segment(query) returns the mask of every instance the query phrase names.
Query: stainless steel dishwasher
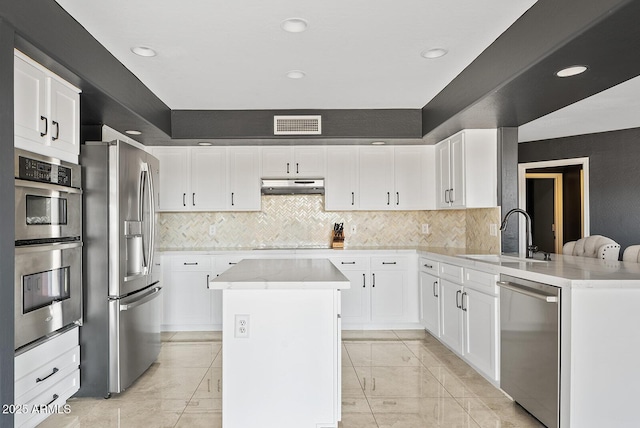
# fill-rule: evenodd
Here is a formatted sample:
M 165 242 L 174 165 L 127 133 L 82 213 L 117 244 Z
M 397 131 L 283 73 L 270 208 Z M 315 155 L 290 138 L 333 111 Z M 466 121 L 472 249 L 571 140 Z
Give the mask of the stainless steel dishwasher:
M 525 409 L 549 428 L 559 428 L 559 419 L 560 329 L 560 306 L 561 288 L 505 275 L 501 275 L 501 279 L 498 283 L 500 288 L 501 362 L 501 376 L 500 387 Z

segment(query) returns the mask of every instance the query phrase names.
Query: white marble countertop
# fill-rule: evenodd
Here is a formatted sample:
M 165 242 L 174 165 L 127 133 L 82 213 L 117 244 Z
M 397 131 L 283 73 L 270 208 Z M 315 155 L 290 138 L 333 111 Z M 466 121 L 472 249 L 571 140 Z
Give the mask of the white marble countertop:
M 299 258 L 295 259 L 244 259 L 220 275 L 209 282 L 209 288 L 226 290 L 231 289 L 344 289 L 350 288 L 350 282 L 329 260 L 320 258 L 310 259 Z

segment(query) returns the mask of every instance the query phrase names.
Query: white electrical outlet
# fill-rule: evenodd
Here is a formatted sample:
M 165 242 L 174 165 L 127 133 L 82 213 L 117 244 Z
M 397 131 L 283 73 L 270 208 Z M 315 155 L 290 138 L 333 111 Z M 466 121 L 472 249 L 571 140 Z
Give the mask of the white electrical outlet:
M 249 338 L 249 325 L 250 317 L 248 314 L 242 315 L 236 314 L 235 317 L 235 335 L 234 333 L 235 338 Z
M 497 236 L 498 232 L 497 234 L 498 229 L 497 224 L 490 224 L 490 236 Z
M 430 233 L 430 229 L 429 224 L 422 224 L 421 231 L 422 229 L 422 234 L 428 234 Z
M 212 236 L 216 234 L 216 225 L 213 224 L 209 226 L 209 235 Z
M 350 226 L 350 233 L 352 234 L 356 234 L 357 230 L 357 228 L 355 224 L 354 224 Z

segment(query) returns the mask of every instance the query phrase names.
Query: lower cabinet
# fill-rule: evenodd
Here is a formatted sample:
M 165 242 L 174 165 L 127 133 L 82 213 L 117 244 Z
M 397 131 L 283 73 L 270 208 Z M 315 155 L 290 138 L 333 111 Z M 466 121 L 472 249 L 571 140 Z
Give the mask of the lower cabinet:
M 440 287 L 439 278 L 427 272 L 420 271 L 419 275 L 420 289 L 420 322 L 430 333 L 436 337 L 440 337 Z
M 463 287 L 450 281 L 440 278 L 440 286 L 441 293 L 440 297 L 441 309 L 441 332 L 440 339 L 454 351 L 459 354 L 463 354 L 463 317 L 464 313 L 460 302 L 463 291 Z
M 35 427 L 53 413 L 68 413 L 69 409 L 65 406 L 66 400 L 78 391 L 80 386 L 80 354 L 78 326 L 69 330 L 15 357 L 15 365 L 14 408 L 10 409 L 15 416 L 14 423 L 16 427 Z

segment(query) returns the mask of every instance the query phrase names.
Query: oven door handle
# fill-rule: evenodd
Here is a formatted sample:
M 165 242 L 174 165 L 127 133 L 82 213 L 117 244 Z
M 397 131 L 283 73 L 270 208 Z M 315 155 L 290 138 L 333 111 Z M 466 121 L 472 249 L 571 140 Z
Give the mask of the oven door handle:
M 527 290 L 513 283 L 504 281 L 498 281 L 496 285 L 509 290 L 518 293 L 550 303 L 558 303 L 558 297 L 556 296 L 539 293 Z
M 78 247 L 82 247 L 83 243 L 78 241 L 79 242 L 63 243 L 51 243 L 40 245 L 35 245 L 15 246 L 15 254 L 27 254 L 45 251 L 52 251 L 72 249 Z
M 77 188 L 72 187 L 68 187 L 56 184 L 48 183 L 36 182 L 25 180 L 19 179 L 15 179 L 15 187 L 33 188 L 45 190 L 56 191 L 63 193 L 74 194 L 82 194 L 82 190 Z
M 119 307 L 120 311 L 126 311 L 132 309 L 136 307 L 144 304 L 152 300 L 157 297 L 157 294 L 161 291 L 161 287 L 156 287 L 150 291 L 139 298 L 130 303 L 124 304 L 120 304 Z

